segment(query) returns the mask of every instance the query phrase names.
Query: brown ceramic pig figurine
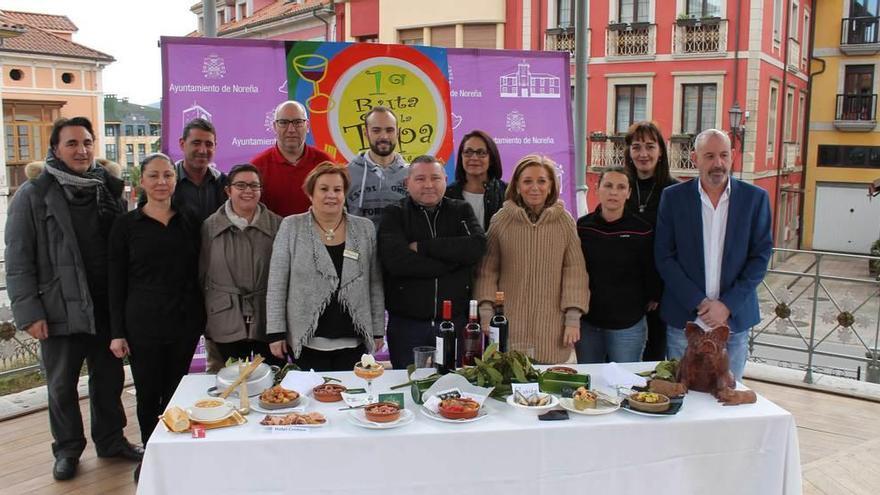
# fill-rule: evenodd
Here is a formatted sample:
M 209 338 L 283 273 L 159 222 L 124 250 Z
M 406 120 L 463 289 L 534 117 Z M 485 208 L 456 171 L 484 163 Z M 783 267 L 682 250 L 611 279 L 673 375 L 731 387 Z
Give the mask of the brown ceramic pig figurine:
M 726 405 L 732 405 L 756 402 L 756 394 L 751 391 L 735 391 L 735 381 L 733 375 L 729 369 L 729 360 L 726 347 L 730 332 L 728 326 L 721 326 L 707 332 L 694 323 L 688 323 L 685 330 L 688 346 L 679 366 L 678 375 L 678 381 L 687 390 L 694 390 L 711 394 Z

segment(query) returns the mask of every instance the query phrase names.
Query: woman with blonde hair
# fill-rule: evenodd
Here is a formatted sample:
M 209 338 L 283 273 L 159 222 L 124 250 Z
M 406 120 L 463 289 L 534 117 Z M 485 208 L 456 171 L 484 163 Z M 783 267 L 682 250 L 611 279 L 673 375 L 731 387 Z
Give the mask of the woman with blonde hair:
M 580 317 L 588 311 L 589 295 L 587 274 L 574 219 L 565 209 L 559 195 L 555 163 L 547 157 L 529 154 L 518 162 L 507 190 L 504 204 L 492 219 L 489 227 L 487 252 L 480 266 L 473 297 L 480 302 L 480 311 L 483 328 L 487 328 L 496 291 L 503 291 L 505 296 L 505 311 L 510 321 L 509 338 L 513 350 L 531 349 L 537 362 L 550 364 L 568 361 L 575 343 L 580 339 Z M 522 348 L 514 349 L 516 343 Z

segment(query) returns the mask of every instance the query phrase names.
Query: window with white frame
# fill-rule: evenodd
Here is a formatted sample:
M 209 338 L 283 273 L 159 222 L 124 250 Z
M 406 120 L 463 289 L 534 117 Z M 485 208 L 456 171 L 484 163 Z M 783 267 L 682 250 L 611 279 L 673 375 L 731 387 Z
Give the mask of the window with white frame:
M 646 120 L 647 98 L 647 85 L 617 85 L 615 88 L 615 133 L 619 134 L 625 133 L 630 126 L 635 122 Z
M 698 84 L 682 84 L 681 113 L 681 133 L 697 135 L 704 130 L 715 127 L 716 117 L 717 86 L 713 83 L 702 83 Z
M 805 93 L 801 91 L 799 94 L 798 105 L 798 119 L 797 123 L 796 136 L 795 140 L 799 143 L 803 142 L 803 138 L 805 131 L 805 124 L 806 124 L 804 119 L 805 115 L 806 97 Z
M 799 38 L 798 34 L 799 20 L 799 7 L 797 3 L 791 3 L 791 15 L 789 19 L 789 29 L 788 36 L 793 39 L 798 40 Z M 797 64 L 797 61 L 793 61 L 793 63 Z
M 795 89 L 792 87 L 788 87 L 786 94 L 786 102 L 783 127 L 783 133 L 786 142 L 790 142 L 794 141 L 794 131 L 792 125 L 792 117 L 794 114 L 794 97 Z
M 721 17 L 721 11 L 720 0 L 686 0 L 686 12 L 688 16 L 697 18 L 714 17 Z
M 618 20 L 622 23 L 649 22 L 649 0 L 618 0 Z
M 573 15 L 573 4 L 572 0 L 557 0 L 557 26 L 563 28 L 573 27 L 572 17 Z
M 777 42 L 781 40 L 782 36 L 783 20 L 783 0 L 774 0 L 773 9 L 773 40 Z
M 801 51 L 802 63 L 805 67 L 808 56 L 809 46 L 810 20 L 810 14 L 808 10 L 804 10 L 804 14 L 802 36 L 802 47 Z
M 770 86 L 769 95 L 767 135 L 767 152 L 770 153 L 774 152 L 777 127 L 778 99 L 779 90 L 778 83 L 771 82 Z

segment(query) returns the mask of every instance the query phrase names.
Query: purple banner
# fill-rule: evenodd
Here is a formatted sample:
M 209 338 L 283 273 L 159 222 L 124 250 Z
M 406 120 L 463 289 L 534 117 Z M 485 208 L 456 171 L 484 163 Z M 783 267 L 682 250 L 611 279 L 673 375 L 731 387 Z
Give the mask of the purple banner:
M 456 146 L 454 156 L 462 136 L 474 129 L 481 129 L 493 137 L 501 155 L 505 182 L 511 178 L 516 161 L 528 154 L 541 154 L 549 157 L 558 164 L 558 175 L 561 187 L 561 197 L 569 211 L 576 211 L 573 137 L 568 53 L 551 52 L 459 49 L 447 49 L 451 94 L 453 134 Z
M 256 154 L 275 143 L 275 134 L 273 128 L 274 108 L 288 97 L 286 68 L 283 42 L 177 38 L 163 38 L 163 121 L 162 136 L 163 150 L 176 160 L 183 157 L 178 143 L 185 123 L 197 117 L 202 117 L 214 123 L 217 133 L 215 160 L 219 169 L 225 171 L 235 164 L 249 161 Z

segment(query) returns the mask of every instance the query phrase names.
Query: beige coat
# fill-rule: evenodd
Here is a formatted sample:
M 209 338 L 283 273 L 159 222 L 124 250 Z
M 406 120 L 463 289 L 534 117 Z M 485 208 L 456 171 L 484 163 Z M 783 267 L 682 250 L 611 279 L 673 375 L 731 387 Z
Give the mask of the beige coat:
M 205 332 L 207 337 L 217 342 L 226 343 L 247 339 L 265 341 L 266 333 L 266 292 L 273 242 L 283 219 L 260 204 L 260 214 L 256 222 L 243 231 L 233 225 L 226 213 L 224 203 L 216 212 L 206 219 L 202 227 L 202 235 L 200 259 L 200 278 L 204 292 L 207 321 Z
M 563 362 L 570 356 L 571 348 L 563 345 L 563 333 L 566 322 L 566 311 L 570 309 L 570 318 L 587 312 L 589 300 L 588 280 L 575 222 L 560 202 L 546 209 L 535 224 L 530 221 L 524 209 L 510 201 L 505 201 L 503 207 L 492 217 L 488 234 L 487 252 L 480 266 L 474 292 L 474 298 L 481 302 L 494 301 L 496 290 L 505 292 L 505 312 L 509 319 L 509 340 L 511 344 L 522 343 L 534 348 L 537 362 L 552 364 Z M 578 325 L 573 320 L 567 323 Z

